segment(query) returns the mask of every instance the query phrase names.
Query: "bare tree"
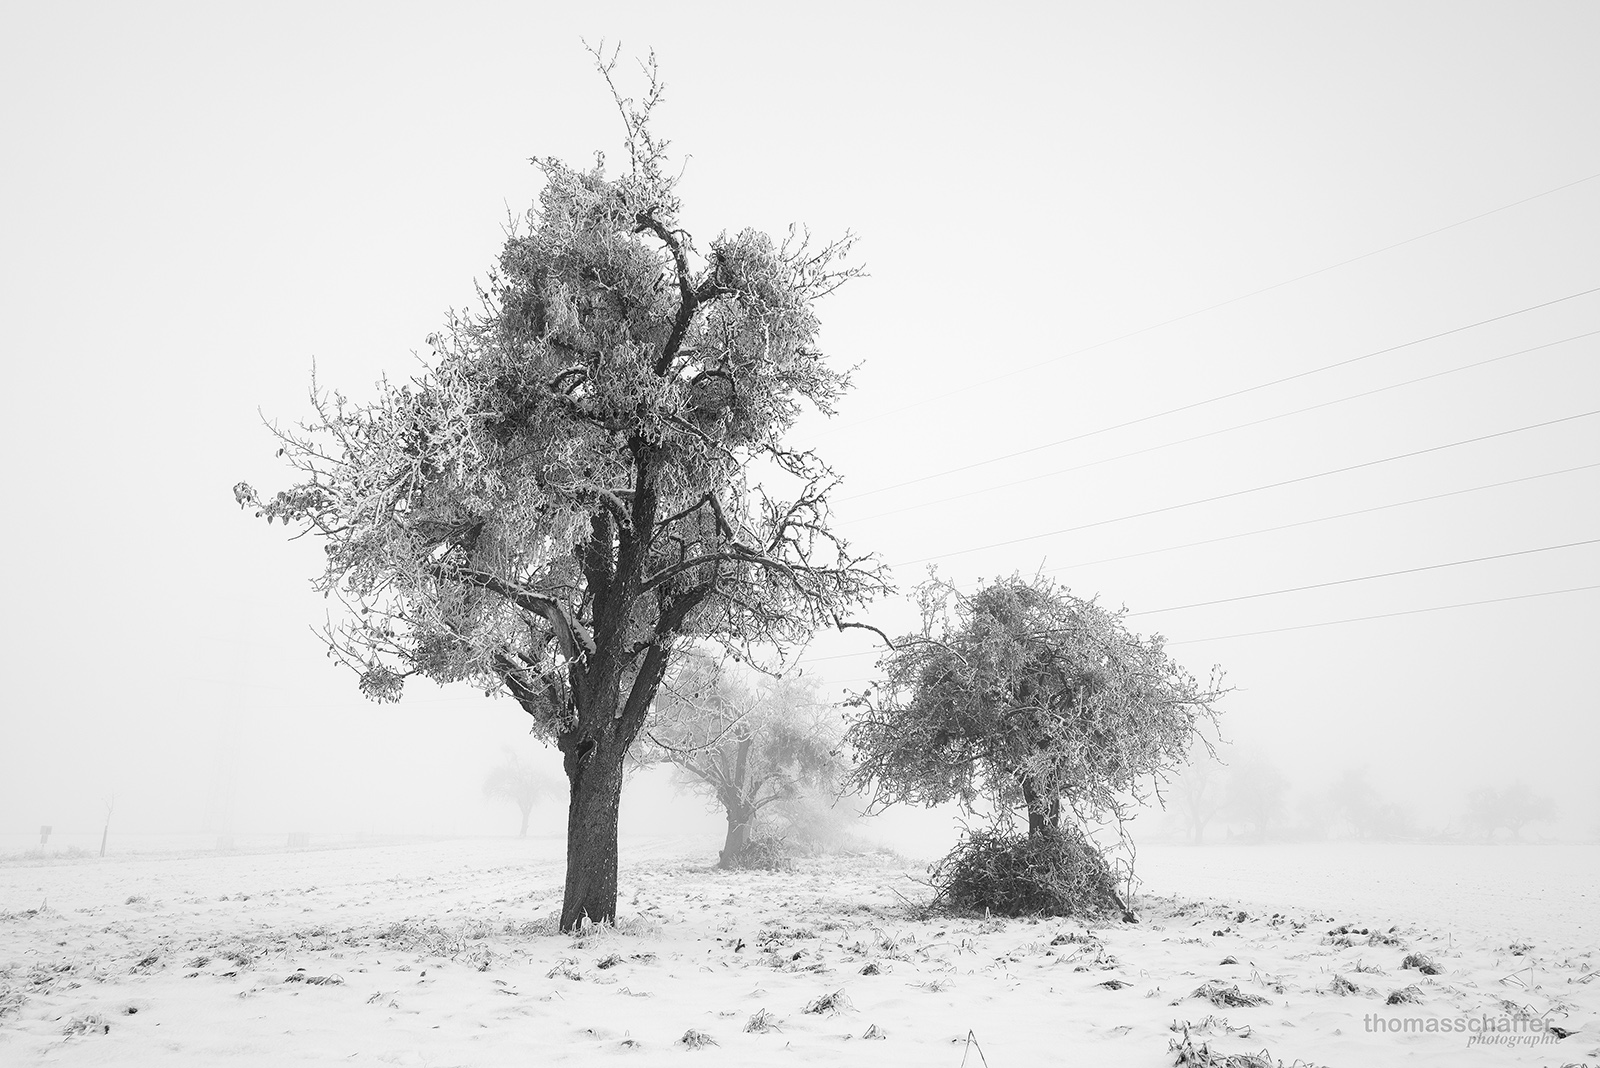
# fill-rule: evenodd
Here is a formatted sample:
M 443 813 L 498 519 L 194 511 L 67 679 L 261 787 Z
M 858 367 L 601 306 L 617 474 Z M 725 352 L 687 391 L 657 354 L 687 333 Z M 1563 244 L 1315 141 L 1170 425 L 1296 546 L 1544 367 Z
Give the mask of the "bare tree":
M 525 837 L 533 808 L 539 800 L 556 792 L 557 783 L 550 775 L 523 759 L 507 746 L 502 762 L 490 771 L 482 786 L 486 797 L 511 801 L 517 805 L 521 814 L 519 837 Z
M 265 499 L 243 482 L 234 491 L 241 504 L 323 540 L 327 564 L 316 586 L 349 608 L 325 633 L 331 653 L 358 673 L 362 690 L 375 700 L 395 701 L 413 674 L 510 694 L 561 752 L 570 788 L 563 930 L 616 918 L 617 823 L 624 764 L 677 650 L 691 638 L 717 642 L 748 658 L 773 657 L 887 589 L 884 570 L 837 535 L 828 504 L 837 478 L 817 454 L 787 440 L 804 407 L 828 413 L 850 383 L 818 351 L 815 304 L 858 272 L 843 264 L 851 238 L 814 245 L 801 230 L 777 240 L 753 230 L 721 234 L 702 249 L 681 226 L 676 170 L 651 122 L 663 92 L 651 57 L 642 98 L 626 99 L 612 82 L 616 62 L 595 54 L 625 125 L 626 163 L 618 174 L 543 159 L 540 203 L 507 238 L 477 314 L 451 316 L 422 371 L 405 384 L 380 383 L 375 401 L 358 403 L 313 385 L 314 416 L 296 429 L 278 429 L 279 450 L 301 481 Z
M 1285 814 L 1289 781 L 1277 768 L 1260 756 L 1252 756 L 1232 765 L 1227 779 L 1225 810 L 1229 817 L 1246 824 L 1258 840 L 1264 840 L 1273 828 L 1281 822 Z
M 808 791 L 827 790 L 839 777 L 844 766 L 834 752 L 839 733 L 831 726 L 832 708 L 819 696 L 814 679 L 792 676 L 755 682 L 739 677 L 727 664 L 697 655 L 682 659 L 663 687 L 642 756 L 675 764 L 695 787 L 713 797 L 727 817 L 727 832 L 719 863 L 723 868 L 737 865 L 769 807 L 796 800 Z
M 1169 783 L 1166 793 L 1169 802 L 1186 822 L 1192 844 L 1202 844 L 1204 837 L 1205 829 L 1222 811 L 1225 799 L 1222 767 L 1205 747 L 1201 746 L 1191 752 L 1188 763 Z
M 1402 837 L 1413 832 L 1412 814 L 1398 802 L 1386 801 L 1370 781 L 1367 769 L 1346 769 L 1330 789 L 1328 795 L 1333 811 L 1342 819 L 1358 839 L 1377 839 Z
M 1513 838 L 1520 838 L 1522 829 L 1530 824 L 1550 822 L 1556 818 L 1556 806 L 1550 798 L 1534 793 L 1526 783 L 1519 781 L 1501 791 L 1489 786 L 1477 787 L 1469 793 L 1466 818 L 1468 826 L 1491 838 L 1499 828 L 1506 828 Z

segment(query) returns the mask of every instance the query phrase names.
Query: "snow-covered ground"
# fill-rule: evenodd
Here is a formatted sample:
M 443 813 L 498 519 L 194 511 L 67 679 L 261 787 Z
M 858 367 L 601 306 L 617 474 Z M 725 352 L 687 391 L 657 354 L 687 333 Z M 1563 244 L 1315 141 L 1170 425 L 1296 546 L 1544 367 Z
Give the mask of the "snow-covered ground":
M 1173 1065 L 1185 1040 L 1193 1055 L 1269 1052 L 1276 1064 L 1557 1065 L 1600 1063 L 1600 848 L 1574 846 L 1146 848 L 1139 859 L 1146 886 L 1140 923 L 1088 928 L 1073 922 L 920 916 L 922 868 L 877 856 L 801 861 L 793 873 L 721 873 L 709 867 L 714 855 L 655 838 L 625 840 L 620 927 L 568 938 L 552 931 L 561 890 L 561 840 L 477 839 L 270 853 L 151 855 L 0 862 L 0 1064 L 281 1065 L 285 1064 L 518 1065 L 615 1059 L 627 1064 L 1122 1065 Z M 1529 1014 L 1575 1034 L 1561 1040 L 1469 1045 L 1470 1031 L 1386 1033 L 1380 1027 L 1511 1026 Z M 1409 953 L 1427 954 L 1442 970 L 1432 977 L 1401 964 Z M 1416 1004 L 1386 1005 L 1388 994 L 1414 987 Z M 1194 995 L 1209 982 L 1222 1005 Z M 1233 992 L 1266 1002 L 1239 1006 Z

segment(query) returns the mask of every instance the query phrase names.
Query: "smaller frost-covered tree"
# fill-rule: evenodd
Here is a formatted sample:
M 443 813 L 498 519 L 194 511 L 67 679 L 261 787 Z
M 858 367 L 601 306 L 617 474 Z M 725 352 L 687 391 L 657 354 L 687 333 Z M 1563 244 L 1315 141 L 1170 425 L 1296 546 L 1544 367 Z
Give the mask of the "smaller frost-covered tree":
M 1160 636 L 1141 637 L 1124 626 L 1125 610 L 1112 611 L 1039 577 L 1030 581 L 1014 575 L 967 595 L 936 576 L 917 588 L 923 628 L 899 639 L 879 664 L 886 678 L 861 698 L 846 737 L 858 757 L 857 781 L 874 786 L 881 802 L 933 805 L 956 799 L 968 807 L 986 799 L 995 812 L 1025 811 L 1030 836 L 1048 835 L 1060 827 L 1064 808 L 1082 821 L 1099 822 L 1149 798 L 1154 784 L 1183 763 L 1203 721 L 1213 719 L 1223 690 L 1218 672 L 1204 685 L 1171 659 Z
M 923 627 L 898 640 L 878 665 L 887 675 L 880 688 L 863 696 L 847 734 L 858 758 L 857 783 L 875 788 L 879 801 L 933 804 L 956 800 L 969 810 L 982 801 L 998 817 L 996 830 L 967 835 L 931 874 L 938 902 L 963 910 L 987 910 L 1004 915 L 1084 913 L 1115 909 L 1134 920 L 1105 856 L 1088 837 L 1083 826 L 1113 818 L 1121 825 L 1130 807 L 1151 799 L 1157 785 L 1182 763 L 1223 693 L 1218 672 L 1203 685 L 1169 657 L 1160 636 L 1144 638 L 1125 627 L 1123 611 L 1111 611 L 1038 577 L 1030 581 L 1015 575 L 967 595 L 935 576 L 918 588 Z M 1009 815 L 1026 813 L 1027 836 L 1011 833 Z
M 484 795 L 492 799 L 513 801 L 521 813 L 520 837 L 525 837 L 534 805 L 543 798 L 558 793 L 559 785 L 555 778 L 525 761 L 507 746 L 502 762 L 490 771 L 483 784 Z
M 660 693 L 641 759 L 673 763 L 693 788 L 715 800 L 727 817 L 727 833 L 718 866 L 738 866 L 771 808 L 828 792 L 840 775 L 842 766 L 835 752 L 838 737 L 830 722 L 832 709 L 818 694 L 814 680 L 793 676 L 754 683 L 738 676 L 727 664 L 703 655 L 686 656 L 668 677 Z

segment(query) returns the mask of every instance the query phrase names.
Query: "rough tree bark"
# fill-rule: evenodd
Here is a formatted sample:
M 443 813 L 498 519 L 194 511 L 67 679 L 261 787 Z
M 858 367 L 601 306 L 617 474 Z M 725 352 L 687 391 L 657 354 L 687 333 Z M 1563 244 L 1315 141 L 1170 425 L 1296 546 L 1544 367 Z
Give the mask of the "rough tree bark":
M 564 763 L 570 785 L 566 878 L 560 929 L 571 932 L 586 920 L 591 923 L 615 923 L 618 891 L 618 822 L 626 746 L 613 740 L 584 749 L 578 745 L 563 745 Z

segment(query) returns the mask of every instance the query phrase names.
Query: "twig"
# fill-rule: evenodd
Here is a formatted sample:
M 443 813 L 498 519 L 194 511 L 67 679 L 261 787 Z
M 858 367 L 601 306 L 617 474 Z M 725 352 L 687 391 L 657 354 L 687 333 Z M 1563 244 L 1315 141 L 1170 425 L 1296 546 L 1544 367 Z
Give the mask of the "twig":
M 970 1028 L 966 1038 L 966 1045 L 961 1064 L 961 1068 L 965 1068 L 969 1054 L 972 1048 L 977 1047 L 981 1062 L 985 1068 L 988 1068 L 986 1059 L 973 1031 Z

